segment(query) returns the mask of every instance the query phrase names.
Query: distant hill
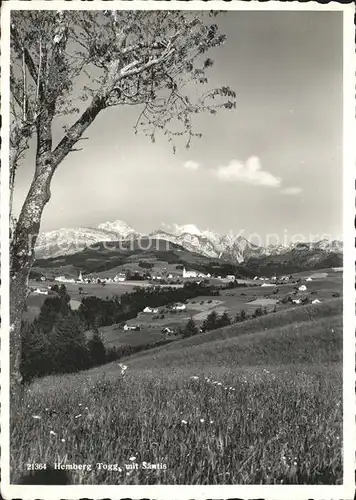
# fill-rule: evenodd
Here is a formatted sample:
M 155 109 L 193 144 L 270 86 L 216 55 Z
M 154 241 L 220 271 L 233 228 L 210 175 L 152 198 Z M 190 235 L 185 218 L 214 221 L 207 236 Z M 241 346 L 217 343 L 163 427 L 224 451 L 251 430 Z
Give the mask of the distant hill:
M 142 238 L 126 242 L 118 241 L 96 243 L 95 248 L 86 248 L 76 253 L 47 259 L 37 259 L 32 269 L 32 275 L 46 274 L 48 276 L 58 274 L 65 274 L 69 277 L 77 277 L 80 269 L 84 274 L 94 273 L 98 274 L 102 273 L 109 277 L 117 273 L 124 268 L 143 272 L 139 265 L 140 261 L 150 262 L 156 271 L 165 266 L 171 270 L 175 270 L 176 266 L 192 268 L 202 272 L 212 271 L 228 273 L 237 270 L 234 265 L 223 260 L 218 261 L 200 254 L 191 252 L 179 245 L 159 239 Z
M 85 274 L 94 273 L 100 277 L 111 277 L 124 270 L 137 271 L 143 271 L 139 264 L 142 261 L 149 262 L 157 274 L 164 266 L 168 272 L 175 272 L 178 266 L 196 270 L 200 272 L 221 275 L 234 274 L 241 278 L 251 278 L 256 275 L 269 276 L 295 273 L 342 266 L 342 254 L 334 252 L 329 252 L 319 248 L 315 249 L 305 245 L 297 246 L 282 254 L 274 255 L 264 255 L 257 257 L 252 257 L 241 263 L 223 258 L 219 259 L 202 255 L 188 250 L 182 246 L 159 238 L 155 239 L 141 237 L 140 239 L 126 241 L 110 241 L 98 243 L 93 247 L 84 249 L 76 253 L 45 259 L 37 259 L 32 270 L 32 278 L 44 273 L 48 278 L 60 274 L 76 278 L 80 270 Z
M 314 247 L 309 244 L 300 244 L 291 249 L 287 252 L 277 255 L 267 255 L 256 258 L 251 258 L 244 262 L 244 266 L 257 275 L 272 276 L 275 274 L 290 274 L 299 272 L 305 270 L 314 270 L 326 268 L 339 267 L 343 266 L 343 260 L 342 253 L 326 250 L 322 248 Z

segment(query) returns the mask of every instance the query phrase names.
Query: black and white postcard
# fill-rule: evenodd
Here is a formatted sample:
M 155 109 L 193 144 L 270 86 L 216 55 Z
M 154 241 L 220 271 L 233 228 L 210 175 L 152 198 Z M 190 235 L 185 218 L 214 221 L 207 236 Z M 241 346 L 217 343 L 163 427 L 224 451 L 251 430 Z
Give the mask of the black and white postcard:
M 301 499 L 352 498 L 354 493 L 355 419 L 354 382 L 355 281 L 354 224 L 355 107 L 354 6 L 336 3 L 188 1 L 81 2 L 35 1 L 3 2 L 1 14 L 2 141 L 1 200 L 1 491 L 3 498 L 127 498 L 184 499 L 229 498 Z

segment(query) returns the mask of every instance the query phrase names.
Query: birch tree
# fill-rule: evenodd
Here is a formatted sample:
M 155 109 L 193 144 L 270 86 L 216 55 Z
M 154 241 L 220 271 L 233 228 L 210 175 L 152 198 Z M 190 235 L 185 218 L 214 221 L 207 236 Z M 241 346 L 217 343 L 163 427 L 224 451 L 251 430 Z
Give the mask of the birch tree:
M 162 11 L 13 11 L 11 19 L 11 113 L 10 176 L 11 202 L 15 183 L 16 173 L 31 141 L 36 143 L 35 167 L 33 178 L 18 218 L 14 223 L 11 238 L 10 319 L 11 323 L 10 350 L 11 380 L 14 388 L 21 383 L 20 363 L 21 355 L 21 318 L 27 297 L 29 273 L 35 259 L 34 250 L 44 208 L 50 199 L 50 188 L 53 175 L 67 155 L 79 150 L 84 133 L 100 113 L 113 106 L 117 108 L 117 117 L 120 121 L 120 108 L 128 105 L 137 107 L 137 121 L 134 127 L 135 133 L 141 131 L 154 142 L 157 134 L 163 134 L 176 150 L 176 139 L 184 140 L 187 147 L 199 133 L 194 126 L 194 115 L 203 112 L 216 113 L 219 108 L 232 109 L 235 105 L 235 93 L 227 86 L 211 89 L 207 73 L 213 62 L 209 55 L 225 43 L 225 36 L 220 32 L 215 13 Z M 64 128 L 62 138 L 54 145 L 52 131 L 53 121 L 64 115 L 69 125 Z M 199 87 L 198 97 L 193 100 L 191 89 L 195 84 Z M 81 86 L 78 96 L 77 79 L 85 77 L 87 83 Z

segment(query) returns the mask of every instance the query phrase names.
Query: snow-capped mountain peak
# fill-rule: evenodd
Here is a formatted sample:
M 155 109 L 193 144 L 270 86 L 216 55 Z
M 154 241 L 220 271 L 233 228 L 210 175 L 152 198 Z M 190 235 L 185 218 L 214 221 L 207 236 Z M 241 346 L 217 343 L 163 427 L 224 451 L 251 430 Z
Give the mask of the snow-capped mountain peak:
M 120 220 L 116 220 L 112 222 L 105 222 L 98 225 L 98 229 L 115 233 L 121 237 L 122 238 L 124 238 L 130 235 L 136 234 L 136 235 L 140 234 L 127 224 L 127 223 Z
M 313 249 L 328 252 L 342 253 L 342 242 L 325 240 L 309 243 L 297 243 L 286 245 L 278 243 L 266 246 L 260 246 L 253 244 L 240 233 L 235 233 L 231 231 L 227 234 L 221 234 L 209 229 L 200 229 L 194 223 L 184 224 L 162 224 L 160 228 L 147 235 L 140 233 L 121 220 L 111 221 L 99 224 L 96 228 L 81 228 L 61 229 L 39 234 L 35 250 L 37 258 L 49 258 L 73 254 L 99 242 L 135 239 L 142 237 L 149 237 L 169 241 L 182 247 L 189 251 L 216 259 L 224 259 L 240 263 L 252 257 L 284 254 L 291 250 L 300 251 L 307 249 Z

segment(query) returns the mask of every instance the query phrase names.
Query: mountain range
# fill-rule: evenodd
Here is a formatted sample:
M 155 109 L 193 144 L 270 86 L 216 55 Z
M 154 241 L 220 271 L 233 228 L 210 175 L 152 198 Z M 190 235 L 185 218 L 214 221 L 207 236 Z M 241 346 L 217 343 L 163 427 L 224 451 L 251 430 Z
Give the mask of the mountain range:
M 164 224 L 162 228 L 147 234 L 140 233 L 121 220 L 110 222 L 104 222 L 93 228 L 64 228 L 52 231 L 40 233 L 36 243 L 35 251 L 37 259 L 53 258 L 66 255 L 70 255 L 79 252 L 100 242 L 108 242 L 145 239 L 150 238 L 157 240 L 165 240 L 180 246 L 189 251 L 208 257 L 239 263 L 243 262 L 249 259 L 266 256 L 287 254 L 292 250 L 297 252 L 306 250 L 321 251 L 325 253 L 342 253 L 342 242 L 335 240 L 324 240 L 305 243 L 299 242 L 288 245 L 277 244 L 265 246 L 255 245 L 242 236 L 235 234 L 221 234 L 208 230 L 201 230 L 194 224 L 179 225 L 175 224 Z

